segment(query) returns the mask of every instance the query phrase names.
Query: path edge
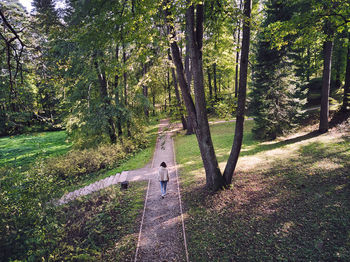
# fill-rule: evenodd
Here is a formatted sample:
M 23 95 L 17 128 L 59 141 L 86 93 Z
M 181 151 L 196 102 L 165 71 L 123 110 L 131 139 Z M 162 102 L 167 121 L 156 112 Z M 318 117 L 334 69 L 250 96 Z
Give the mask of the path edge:
M 135 253 L 134 262 L 138 261 L 137 260 L 138 252 L 140 246 L 140 242 L 142 229 L 145 213 L 148 197 L 148 195 L 150 184 L 151 179 L 149 179 L 148 182 L 148 184 L 146 196 L 144 204 L 144 208 L 142 217 L 140 227 L 138 239 L 137 245 Z
M 175 169 L 176 179 L 177 180 L 178 192 L 179 204 L 181 217 L 183 233 L 184 243 L 186 257 L 186 261 L 189 262 L 189 256 L 188 252 L 187 243 L 186 237 L 184 220 L 183 213 L 181 197 L 179 182 L 178 170 L 177 167 L 175 150 L 174 141 L 173 137 L 171 137 L 172 142 L 173 146 L 173 152 Z

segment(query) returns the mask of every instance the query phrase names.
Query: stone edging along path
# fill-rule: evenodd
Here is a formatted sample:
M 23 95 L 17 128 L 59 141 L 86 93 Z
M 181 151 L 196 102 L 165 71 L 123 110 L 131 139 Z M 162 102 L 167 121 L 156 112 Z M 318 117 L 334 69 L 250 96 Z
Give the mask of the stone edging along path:
M 58 206 L 69 202 L 77 198 L 116 184 L 126 181 L 133 181 L 148 180 L 148 185 L 137 245 L 135 254 L 134 261 L 189 261 L 181 200 L 180 190 L 174 150 L 173 140 L 171 136 L 174 130 L 167 131 L 169 127 L 169 120 L 161 120 L 159 126 L 158 137 L 152 163 L 140 169 L 125 171 L 93 183 L 87 186 L 64 195 L 64 196 L 55 202 Z M 157 181 L 157 174 L 158 168 L 163 161 L 167 163 L 170 178 L 167 189 L 167 194 L 164 199 L 161 198 L 159 181 Z

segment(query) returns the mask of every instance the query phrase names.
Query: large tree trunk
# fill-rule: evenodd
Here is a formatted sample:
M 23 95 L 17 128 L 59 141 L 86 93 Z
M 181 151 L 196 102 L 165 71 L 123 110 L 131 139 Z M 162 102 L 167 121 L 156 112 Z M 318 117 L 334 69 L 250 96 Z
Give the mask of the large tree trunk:
M 183 114 L 182 105 L 182 103 L 180 95 L 178 88 L 178 85 L 176 77 L 175 69 L 172 67 L 171 69 L 174 86 L 175 94 L 177 101 L 177 106 L 179 111 L 180 111 L 182 126 L 183 126 L 183 130 L 186 130 L 187 128 L 187 123 L 185 118 Z M 170 53 L 170 51 L 169 49 L 168 58 L 170 60 L 172 60 Z
M 186 31 L 185 35 L 186 41 L 185 68 L 185 74 L 187 82 L 188 89 L 190 93 L 192 93 L 191 92 L 192 72 L 190 64 L 191 61 L 190 60 L 189 46 L 188 31 L 188 25 L 186 25 Z M 190 120 L 190 116 L 188 116 L 186 120 L 187 124 L 187 130 L 186 135 L 192 135 L 195 133 L 193 123 L 194 122 Z
M 107 111 L 107 107 L 110 107 L 111 103 L 107 90 L 107 82 L 105 74 L 105 72 L 101 70 L 101 69 L 98 64 L 97 60 L 95 60 L 95 67 L 97 72 L 98 78 L 100 85 L 100 93 L 102 101 L 105 111 Z M 116 143 L 116 139 L 117 139 L 116 135 L 115 124 L 113 118 L 109 113 L 107 117 L 108 125 L 108 131 L 110 138 L 111 143 Z
M 190 6 L 186 12 L 186 22 L 188 25 L 188 33 L 189 47 L 192 67 L 194 86 L 196 117 L 195 131 L 201 154 L 206 174 L 206 183 L 208 188 L 212 190 L 217 190 L 224 186 L 224 180 L 219 168 L 212 141 L 209 126 L 206 110 L 206 105 L 204 83 L 202 56 L 203 25 L 203 20 L 204 16 L 203 11 L 203 4 L 198 4 L 196 7 L 196 20 L 194 13 L 194 6 Z
M 224 177 L 226 184 L 231 184 L 234 171 L 236 167 L 242 144 L 243 138 L 244 117 L 245 113 L 246 95 L 247 80 L 248 70 L 248 63 L 250 43 L 250 27 L 251 5 L 251 0 L 244 0 L 244 14 L 243 35 L 241 52 L 240 69 L 239 83 L 238 98 L 238 102 L 236 114 L 236 121 L 235 134 L 233 143 L 230 155 L 226 166 L 224 172 Z
M 348 46 L 347 55 L 346 71 L 344 89 L 343 99 L 342 110 L 345 111 L 349 110 L 348 106 L 349 107 L 350 106 L 349 102 L 350 92 L 350 46 Z M 349 41 L 350 39 L 350 33 L 349 35 Z
M 324 59 L 323 78 L 322 82 L 321 101 L 320 121 L 319 128 L 320 133 L 324 133 L 328 131 L 329 125 L 328 121 L 329 115 L 329 94 L 330 90 L 331 62 L 333 46 L 333 41 L 329 40 L 326 40 L 324 44 Z

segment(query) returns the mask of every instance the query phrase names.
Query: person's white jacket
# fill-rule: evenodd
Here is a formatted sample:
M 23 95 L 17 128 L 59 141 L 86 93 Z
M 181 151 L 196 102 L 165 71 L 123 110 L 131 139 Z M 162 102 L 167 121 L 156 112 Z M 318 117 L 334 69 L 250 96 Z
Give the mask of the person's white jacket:
M 168 169 L 161 166 L 159 169 L 158 174 L 158 180 L 161 181 L 168 181 L 169 179 Z

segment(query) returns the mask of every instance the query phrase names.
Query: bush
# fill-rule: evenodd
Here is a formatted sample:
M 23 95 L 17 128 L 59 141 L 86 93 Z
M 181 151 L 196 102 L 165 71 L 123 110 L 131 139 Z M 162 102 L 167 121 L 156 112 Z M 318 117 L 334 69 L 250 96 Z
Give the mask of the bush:
M 131 154 L 132 154 L 148 145 L 148 141 L 140 134 L 132 140 L 125 140 L 123 145 L 118 144 L 114 145 L 102 145 L 93 149 L 75 150 L 71 151 L 65 155 L 52 158 L 38 160 L 27 172 L 22 172 L 18 169 L 14 169 L 6 167 L 0 167 L 0 208 L 1 212 L 0 223 L 0 261 L 26 260 L 31 261 L 36 261 L 48 258 L 52 249 L 61 238 L 60 225 L 55 214 L 55 208 L 49 204 L 54 197 L 66 187 L 78 182 L 85 178 L 89 174 L 104 169 L 111 168 L 117 166 Z
M 237 105 L 237 101 L 235 98 L 228 96 L 221 100 L 216 102 L 216 103 L 214 106 L 216 114 L 221 118 L 228 119 L 232 118 L 234 115 L 236 111 Z
M 109 145 L 102 145 L 96 148 L 78 150 L 74 150 L 65 155 L 49 159 L 44 167 L 46 174 L 51 174 L 59 179 L 76 179 L 81 176 L 98 171 L 102 169 L 108 169 L 120 165 L 122 161 L 124 161 L 127 155 L 134 153 L 141 149 L 145 148 L 148 144 L 148 142 L 144 137 L 139 137 L 132 140 L 125 140 L 121 146 L 121 144 Z

